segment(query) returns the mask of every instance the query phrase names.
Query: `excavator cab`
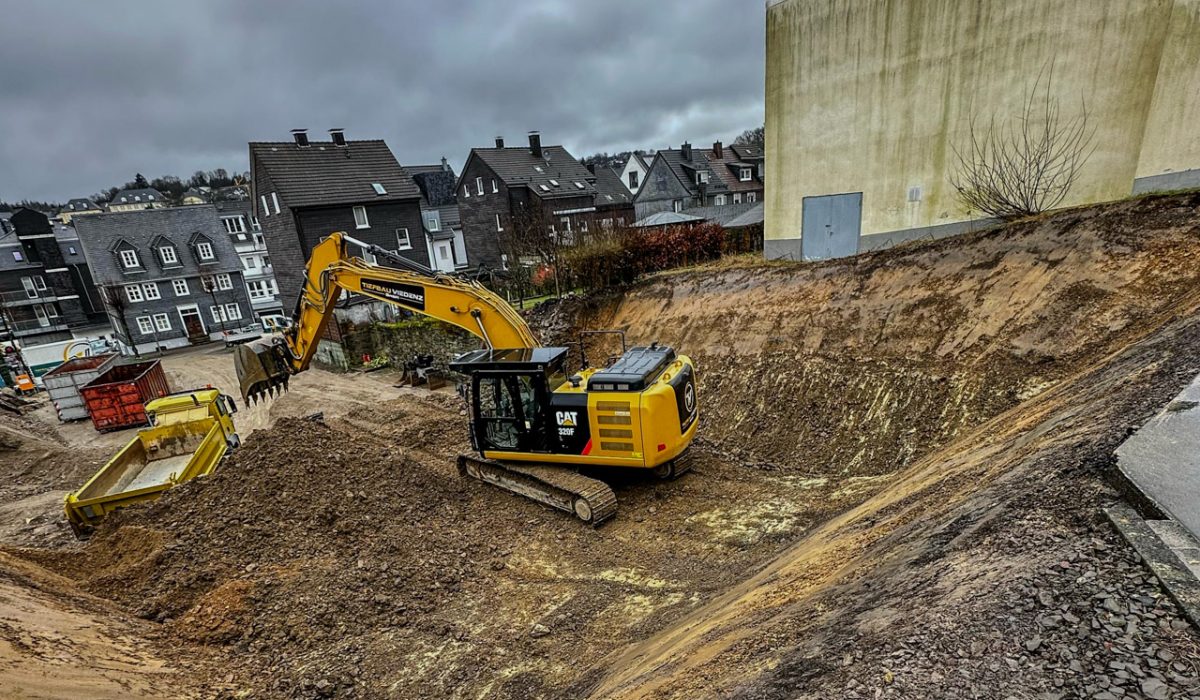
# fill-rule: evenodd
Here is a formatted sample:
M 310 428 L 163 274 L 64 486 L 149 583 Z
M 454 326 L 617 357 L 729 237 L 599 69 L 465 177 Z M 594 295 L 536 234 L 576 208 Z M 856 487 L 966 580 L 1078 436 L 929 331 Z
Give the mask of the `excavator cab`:
M 567 348 L 551 347 L 525 349 L 483 350 L 467 353 L 450 364 L 452 370 L 469 376 L 472 425 L 470 434 L 473 448 L 480 453 L 491 451 L 534 453 L 557 453 L 559 444 L 551 408 L 551 395 L 566 379 L 563 369 L 568 352 Z

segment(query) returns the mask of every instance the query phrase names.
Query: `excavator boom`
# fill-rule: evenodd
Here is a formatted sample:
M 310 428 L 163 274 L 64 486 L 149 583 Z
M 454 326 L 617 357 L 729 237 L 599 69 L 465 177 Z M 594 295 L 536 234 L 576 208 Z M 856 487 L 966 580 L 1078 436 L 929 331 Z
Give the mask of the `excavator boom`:
M 305 284 L 297 304 L 295 324 L 279 337 L 237 347 L 234 359 L 243 398 L 252 401 L 287 388 L 290 376 L 308 369 L 341 293 L 346 291 L 372 298 L 455 325 L 481 338 L 489 348 L 534 348 L 538 343 L 523 318 L 502 299 L 479 283 L 422 269 L 406 270 L 371 263 L 348 254 L 347 244 L 353 244 L 378 257 L 398 258 L 389 251 L 357 241 L 339 232 L 332 234 L 313 249 L 306 270 Z

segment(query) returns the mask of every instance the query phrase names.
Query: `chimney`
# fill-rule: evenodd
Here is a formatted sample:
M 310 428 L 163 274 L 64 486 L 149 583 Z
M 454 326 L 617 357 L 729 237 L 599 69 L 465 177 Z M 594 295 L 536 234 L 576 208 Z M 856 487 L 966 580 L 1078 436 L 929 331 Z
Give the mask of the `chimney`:
M 594 163 L 589 163 L 584 166 L 594 175 L 596 171 L 596 163 L 592 162 Z
M 309 143 L 307 133 L 307 129 L 292 129 L 290 133 L 292 134 L 294 141 L 298 147 L 308 147 Z
M 441 159 L 441 168 L 443 172 L 448 172 L 450 169 L 447 159 L 443 156 Z
M 505 147 L 505 145 L 503 137 L 499 135 L 495 137 L 495 148 L 501 149 Z
M 719 160 L 723 159 L 723 145 L 721 141 L 716 141 L 713 145 L 713 151 L 715 158 Z
M 328 130 L 331 137 L 331 139 L 335 146 L 341 147 L 345 147 L 347 144 L 344 134 L 344 130 L 340 128 L 332 128 Z
M 530 131 L 528 137 L 531 154 L 536 158 L 543 158 L 543 152 L 540 139 L 540 132 L 536 131 Z
M 692 147 L 690 143 L 684 142 L 681 146 L 681 154 L 683 159 L 687 161 L 692 161 Z

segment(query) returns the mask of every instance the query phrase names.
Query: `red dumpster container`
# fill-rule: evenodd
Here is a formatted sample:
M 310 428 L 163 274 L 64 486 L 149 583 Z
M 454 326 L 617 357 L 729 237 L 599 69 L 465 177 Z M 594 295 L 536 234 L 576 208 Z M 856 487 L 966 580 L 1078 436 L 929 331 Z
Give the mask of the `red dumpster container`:
M 145 404 L 154 399 L 167 395 L 170 391 L 161 363 L 156 360 L 116 366 L 111 368 L 81 388 L 80 392 L 96 429 L 103 432 L 132 426 L 145 425 L 148 421 L 145 411 Z

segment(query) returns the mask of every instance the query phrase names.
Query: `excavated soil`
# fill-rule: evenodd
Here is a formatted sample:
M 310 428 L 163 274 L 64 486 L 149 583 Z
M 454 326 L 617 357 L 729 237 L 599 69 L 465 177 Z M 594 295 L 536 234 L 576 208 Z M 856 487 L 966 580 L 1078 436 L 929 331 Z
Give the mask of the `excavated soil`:
M 702 417 L 697 470 L 671 483 L 618 474 L 619 516 L 595 531 L 561 514 L 457 476 L 452 458 L 466 447 L 462 403 L 451 393 L 388 395 L 375 388 L 355 407 L 346 405 L 355 387 L 319 376 L 320 389 L 263 424 L 216 474 L 171 490 L 161 501 L 112 516 L 83 549 L 23 549 L 20 554 L 154 623 L 167 656 L 203 694 L 266 697 L 814 697 L 1188 697 L 1195 694 L 1197 640 L 1136 558 L 1103 525 L 1098 508 L 1117 499 L 1105 480 L 1112 448 L 1200 370 L 1200 196 L 1192 193 L 1072 210 L 990 231 L 815 265 L 734 262 L 655 277 L 620 293 L 542 306 L 534 316 L 545 340 L 565 344 L 581 328 L 623 327 L 633 342 L 663 341 L 691 354 L 699 364 Z

